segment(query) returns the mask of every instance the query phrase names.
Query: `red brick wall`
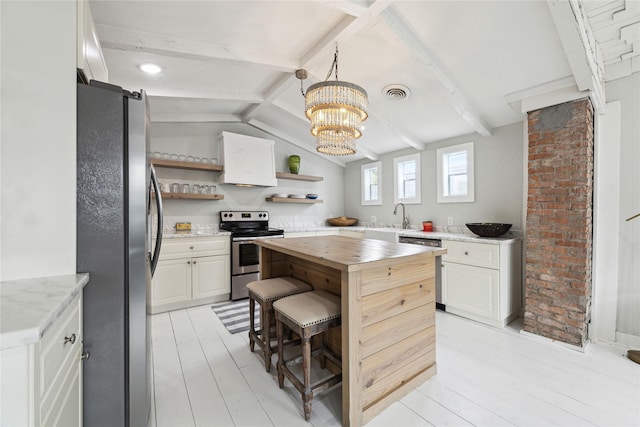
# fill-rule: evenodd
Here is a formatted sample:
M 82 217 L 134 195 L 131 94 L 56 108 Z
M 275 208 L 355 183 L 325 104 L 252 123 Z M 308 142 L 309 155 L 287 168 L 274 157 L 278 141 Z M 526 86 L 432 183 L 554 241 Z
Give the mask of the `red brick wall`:
M 587 325 L 590 319 L 591 289 L 593 170 L 594 153 L 593 108 L 588 98 L 533 111 L 528 114 L 528 193 L 526 231 L 526 266 L 524 330 L 536 334 L 582 347 L 587 340 Z

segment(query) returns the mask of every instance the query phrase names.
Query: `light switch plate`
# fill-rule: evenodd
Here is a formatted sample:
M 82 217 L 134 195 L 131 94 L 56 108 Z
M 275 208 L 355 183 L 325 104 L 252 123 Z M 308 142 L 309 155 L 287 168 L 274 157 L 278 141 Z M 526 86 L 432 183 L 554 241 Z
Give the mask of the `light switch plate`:
M 451 216 L 447 218 L 447 225 L 449 226 L 453 226 L 454 224 L 453 216 L 452 218 Z
M 371 216 L 371 222 L 373 223 L 377 222 L 377 217 L 375 216 Z

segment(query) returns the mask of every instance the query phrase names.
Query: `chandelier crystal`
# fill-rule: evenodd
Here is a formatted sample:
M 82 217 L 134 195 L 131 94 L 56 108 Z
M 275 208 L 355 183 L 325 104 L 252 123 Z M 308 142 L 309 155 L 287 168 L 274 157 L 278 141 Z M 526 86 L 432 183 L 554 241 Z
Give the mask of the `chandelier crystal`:
M 301 90 L 305 100 L 305 116 L 311 121 L 311 134 L 316 137 L 316 150 L 321 153 L 338 156 L 355 154 L 355 140 L 362 136 L 362 122 L 366 120 L 368 116 L 367 110 L 368 100 L 366 91 L 361 87 L 355 84 L 338 80 L 338 51 L 337 45 L 333 63 L 325 81 L 313 84 L 308 89 L 306 95 L 302 89 L 302 81 L 306 76 L 306 70 L 297 70 L 296 75 L 301 81 Z M 336 80 L 327 81 L 334 69 Z

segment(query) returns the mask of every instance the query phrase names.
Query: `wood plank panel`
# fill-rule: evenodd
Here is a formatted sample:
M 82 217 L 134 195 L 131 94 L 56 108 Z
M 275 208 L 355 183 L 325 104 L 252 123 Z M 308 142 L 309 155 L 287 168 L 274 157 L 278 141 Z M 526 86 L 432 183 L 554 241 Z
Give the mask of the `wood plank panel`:
M 397 287 L 363 297 L 362 302 L 362 326 L 368 326 L 426 303 L 435 303 L 435 280 L 432 278 L 425 281 L 420 281 Z
M 362 370 L 363 384 L 365 389 L 370 387 L 381 379 L 393 374 L 402 367 L 414 361 L 419 358 L 429 360 L 435 364 L 435 326 L 431 326 L 429 331 L 420 331 L 420 333 L 409 337 L 362 360 Z
M 361 396 L 362 390 L 361 361 L 363 357 L 362 348 L 359 344 L 361 331 L 361 306 L 359 302 L 361 298 L 360 291 L 361 271 L 341 273 L 341 291 L 342 327 L 344 332 L 342 336 L 342 424 L 347 427 L 351 426 L 358 427 L 362 425 L 362 415 L 363 409 Z
M 426 371 L 430 368 L 435 367 L 435 363 L 428 358 L 419 358 L 403 366 L 399 369 L 393 375 L 382 378 L 378 381 L 373 383 L 370 387 L 366 388 L 362 392 L 362 407 L 366 409 L 379 400 L 390 394 L 395 390 L 399 389 L 413 378 Z
M 420 257 L 416 257 L 408 261 L 394 260 L 383 266 L 363 270 L 362 282 L 362 295 L 364 296 L 399 286 L 420 281 L 426 281 L 430 279 L 435 279 L 435 265 L 432 258 Z
M 436 374 L 437 370 L 436 365 L 432 365 L 432 366 L 421 372 L 404 383 L 403 387 L 397 388 L 370 405 L 363 410 L 362 418 L 362 422 L 364 425 L 381 412 L 390 407 L 395 402 L 401 399 L 430 378 Z
M 362 332 L 360 338 L 360 345 L 362 349 L 362 356 L 367 357 L 410 336 L 422 331 L 435 324 L 435 304 L 428 303 L 378 323 L 362 328 Z
M 340 270 L 324 267 L 303 259 L 292 257 L 288 257 L 288 266 L 290 271 L 290 275 L 311 285 L 316 290 L 323 290 L 337 295 L 341 295 L 341 274 Z

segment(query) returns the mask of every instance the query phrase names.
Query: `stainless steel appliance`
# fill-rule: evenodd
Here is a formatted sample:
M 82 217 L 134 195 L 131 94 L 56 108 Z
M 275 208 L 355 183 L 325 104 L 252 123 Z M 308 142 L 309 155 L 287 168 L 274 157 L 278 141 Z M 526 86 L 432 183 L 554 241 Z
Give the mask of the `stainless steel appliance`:
M 235 300 L 248 297 L 248 291 L 246 286 L 250 281 L 260 280 L 259 263 L 259 247 L 254 241 L 261 239 L 284 238 L 284 230 L 269 228 L 269 214 L 265 211 L 220 211 L 220 229 L 231 232 L 231 299 Z
M 435 283 L 436 291 L 436 308 L 446 312 L 446 306 L 442 302 L 442 284 L 441 261 L 441 256 L 437 256 L 435 261 L 436 271 Z M 418 237 L 400 236 L 399 238 L 399 242 L 432 247 L 442 247 L 441 240 L 439 239 Z
M 150 412 L 151 384 L 151 344 L 150 318 L 146 312 L 147 287 L 158 259 L 162 233 L 162 202 L 155 174 L 149 160 L 149 110 L 145 92 L 128 92 L 117 86 L 92 81 L 90 85 L 77 84 L 77 272 L 90 272 L 90 280 L 83 293 L 84 350 L 90 355 L 83 363 L 83 426 L 146 426 Z M 151 257 L 150 251 L 151 204 L 155 202 L 158 215 L 158 241 Z M 151 198 L 150 186 L 158 197 Z

